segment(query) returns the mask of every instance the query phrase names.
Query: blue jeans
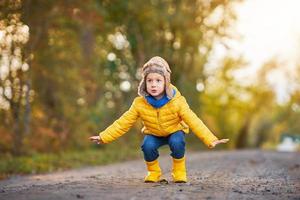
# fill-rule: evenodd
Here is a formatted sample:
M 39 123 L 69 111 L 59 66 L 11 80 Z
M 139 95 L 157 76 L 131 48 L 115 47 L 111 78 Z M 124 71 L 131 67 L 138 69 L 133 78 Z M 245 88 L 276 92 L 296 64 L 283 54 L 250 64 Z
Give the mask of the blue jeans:
M 184 157 L 185 149 L 185 133 L 182 131 L 178 131 L 166 137 L 159 137 L 152 135 L 146 135 L 144 138 L 143 143 L 141 147 L 144 155 L 144 159 L 148 162 L 150 162 L 156 160 L 159 156 L 158 148 L 164 145 L 168 144 L 170 148 L 171 152 L 170 156 L 171 155 L 174 158 L 179 159 Z

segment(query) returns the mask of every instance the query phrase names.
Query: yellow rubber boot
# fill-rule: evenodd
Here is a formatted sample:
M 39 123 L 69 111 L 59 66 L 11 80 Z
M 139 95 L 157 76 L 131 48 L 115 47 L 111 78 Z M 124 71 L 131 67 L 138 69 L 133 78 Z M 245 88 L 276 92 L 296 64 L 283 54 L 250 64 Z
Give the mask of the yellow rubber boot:
M 150 162 L 146 162 L 148 173 L 144 180 L 146 182 L 159 182 L 160 180 L 161 174 L 162 176 L 161 168 L 160 168 L 158 160 L 157 159 L 155 160 Z
M 180 159 L 177 159 L 173 158 L 173 166 L 172 173 L 173 181 L 176 183 L 186 183 L 187 181 L 186 171 L 185 162 L 185 157 L 184 157 Z

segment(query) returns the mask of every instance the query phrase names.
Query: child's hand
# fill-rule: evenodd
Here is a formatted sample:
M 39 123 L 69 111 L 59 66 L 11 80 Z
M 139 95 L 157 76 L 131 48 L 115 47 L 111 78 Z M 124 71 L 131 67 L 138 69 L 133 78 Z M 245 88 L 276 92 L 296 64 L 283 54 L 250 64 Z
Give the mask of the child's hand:
M 222 139 L 220 140 L 216 140 L 212 142 L 211 147 L 214 148 L 217 144 L 226 143 L 230 140 L 228 139 Z
M 92 136 L 88 138 L 93 142 L 96 142 L 98 144 L 104 144 L 104 143 L 100 137 L 101 136 Z

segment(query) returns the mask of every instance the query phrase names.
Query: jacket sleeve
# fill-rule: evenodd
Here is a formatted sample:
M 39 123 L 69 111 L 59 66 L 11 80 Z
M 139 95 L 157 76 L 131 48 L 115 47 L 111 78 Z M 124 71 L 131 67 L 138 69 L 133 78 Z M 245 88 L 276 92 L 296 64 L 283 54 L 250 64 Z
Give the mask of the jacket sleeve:
M 216 140 L 218 140 L 218 139 L 206 126 L 197 116 L 190 108 L 186 100 L 183 96 L 181 96 L 180 103 L 180 105 L 179 114 L 183 121 L 190 127 L 197 137 L 201 139 L 209 148 L 213 148 L 212 147 L 211 143 Z
M 112 124 L 103 131 L 99 133 L 99 135 L 101 139 L 104 143 L 109 143 L 115 140 L 120 137 L 128 131 L 130 131 L 129 130 L 137 120 L 139 116 L 136 107 L 136 101 L 134 101 L 128 111 L 127 111 L 118 119 Z

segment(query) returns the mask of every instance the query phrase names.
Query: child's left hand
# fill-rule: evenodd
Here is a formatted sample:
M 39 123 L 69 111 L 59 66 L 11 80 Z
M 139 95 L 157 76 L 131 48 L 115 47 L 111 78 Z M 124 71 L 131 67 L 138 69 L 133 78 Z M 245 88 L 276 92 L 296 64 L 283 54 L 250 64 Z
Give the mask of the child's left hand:
M 88 138 L 93 142 L 96 142 L 98 144 L 104 144 L 103 140 L 99 137 L 101 136 L 92 136 Z
M 228 139 L 222 139 L 220 140 L 216 140 L 212 142 L 211 147 L 214 148 L 217 144 L 226 143 L 230 140 Z

